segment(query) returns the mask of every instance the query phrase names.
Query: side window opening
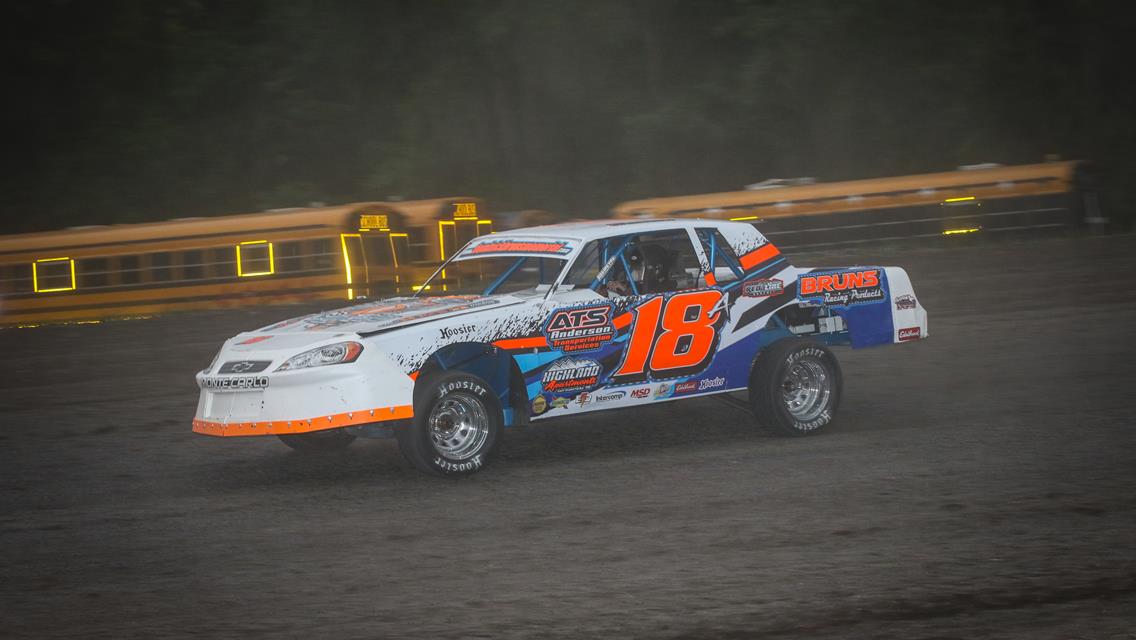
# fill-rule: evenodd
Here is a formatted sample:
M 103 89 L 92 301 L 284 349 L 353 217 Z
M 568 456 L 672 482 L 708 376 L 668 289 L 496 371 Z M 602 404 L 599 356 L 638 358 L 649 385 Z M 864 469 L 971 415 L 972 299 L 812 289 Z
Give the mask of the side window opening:
M 739 279 L 743 274 L 739 260 L 728 242 L 717 229 L 698 229 L 697 234 L 701 242 L 705 253 L 710 261 L 714 281 L 719 284 L 731 282 Z
M 687 231 L 681 230 L 608 238 L 587 243 L 563 283 L 575 287 L 591 287 L 603 295 L 644 295 L 702 287 L 701 266 Z

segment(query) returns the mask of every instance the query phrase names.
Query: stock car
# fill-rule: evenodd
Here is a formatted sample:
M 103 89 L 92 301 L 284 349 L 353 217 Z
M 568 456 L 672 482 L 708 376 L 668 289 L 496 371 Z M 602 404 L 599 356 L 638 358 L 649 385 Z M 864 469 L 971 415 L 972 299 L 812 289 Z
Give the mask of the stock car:
M 412 296 L 372 301 L 280 322 L 227 339 L 210 366 L 196 375 L 201 392 L 192 430 L 212 436 L 277 436 L 295 450 L 322 451 L 344 448 L 358 437 L 395 437 L 403 454 L 419 470 L 440 475 L 468 475 L 481 469 L 497 448 L 507 427 L 596 411 L 745 391 L 756 424 L 782 436 L 803 436 L 819 432 L 832 421 L 842 395 L 842 373 L 831 346 L 869 347 L 927 338 L 927 316 L 903 268 L 875 266 L 808 268 L 795 266 L 751 224 L 713 219 L 578 222 L 528 228 L 474 238 L 440 267 Z

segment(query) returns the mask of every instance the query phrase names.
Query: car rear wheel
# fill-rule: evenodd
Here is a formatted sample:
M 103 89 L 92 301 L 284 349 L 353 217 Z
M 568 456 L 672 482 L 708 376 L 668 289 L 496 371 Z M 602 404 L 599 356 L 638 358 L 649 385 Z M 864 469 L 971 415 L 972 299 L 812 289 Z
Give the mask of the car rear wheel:
M 785 339 L 772 344 L 760 353 L 752 374 L 749 387 L 750 402 L 757 421 L 762 427 L 778 435 L 789 436 L 803 436 L 815 434 L 831 423 L 842 395 L 842 372 L 834 354 L 824 346 L 807 340 Z
M 419 383 L 424 385 L 415 402 L 415 414 L 412 425 L 398 431 L 399 446 L 405 457 L 418 469 L 435 475 L 448 476 L 470 475 L 480 470 L 497 446 L 502 432 L 503 418 L 497 398 L 488 384 L 479 377 L 461 372 L 445 372 Z
M 313 452 L 320 452 L 335 451 L 345 449 L 355 440 L 355 436 L 341 429 L 326 430 L 300 434 L 278 435 L 279 439 L 288 446 L 298 451 Z

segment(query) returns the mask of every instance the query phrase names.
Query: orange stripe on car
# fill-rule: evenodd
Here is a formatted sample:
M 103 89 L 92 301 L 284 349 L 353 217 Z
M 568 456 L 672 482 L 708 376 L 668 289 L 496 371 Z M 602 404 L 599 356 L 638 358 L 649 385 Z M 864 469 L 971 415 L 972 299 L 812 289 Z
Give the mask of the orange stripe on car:
M 297 434 L 393 420 L 408 419 L 413 417 L 413 408 L 410 404 L 392 407 L 379 408 L 297 420 L 234 422 L 218 422 L 194 419 L 192 431 L 200 434 L 223 437 Z
M 740 262 L 743 269 L 748 270 L 756 266 L 761 263 L 780 255 L 780 251 L 772 244 L 767 244 L 740 257 Z
M 621 329 L 629 325 L 632 319 L 632 312 L 626 312 L 613 319 L 613 324 L 616 329 Z
M 519 338 L 498 340 L 493 343 L 497 347 L 508 350 L 547 347 L 547 341 L 545 337 L 541 336 L 536 337 Z

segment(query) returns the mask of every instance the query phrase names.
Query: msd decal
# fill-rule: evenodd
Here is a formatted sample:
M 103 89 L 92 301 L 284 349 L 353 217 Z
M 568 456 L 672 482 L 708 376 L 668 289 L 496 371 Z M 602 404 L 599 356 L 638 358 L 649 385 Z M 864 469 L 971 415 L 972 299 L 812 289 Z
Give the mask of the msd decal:
M 803 302 L 832 307 L 846 307 L 854 305 L 880 302 L 886 299 L 887 295 L 881 283 L 880 269 L 845 270 L 825 273 L 813 273 L 798 276 L 798 295 Z
M 602 371 L 602 366 L 594 360 L 566 357 L 555 361 L 546 369 L 542 377 L 542 386 L 545 391 L 551 393 L 563 393 L 584 390 L 597 386 L 599 382 L 599 377 Z
M 576 353 L 594 351 L 610 341 L 615 336 L 615 329 L 612 323 L 612 307 L 607 304 L 558 309 L 550 316 L 543 329 L 549 347 L 568 353 Z

